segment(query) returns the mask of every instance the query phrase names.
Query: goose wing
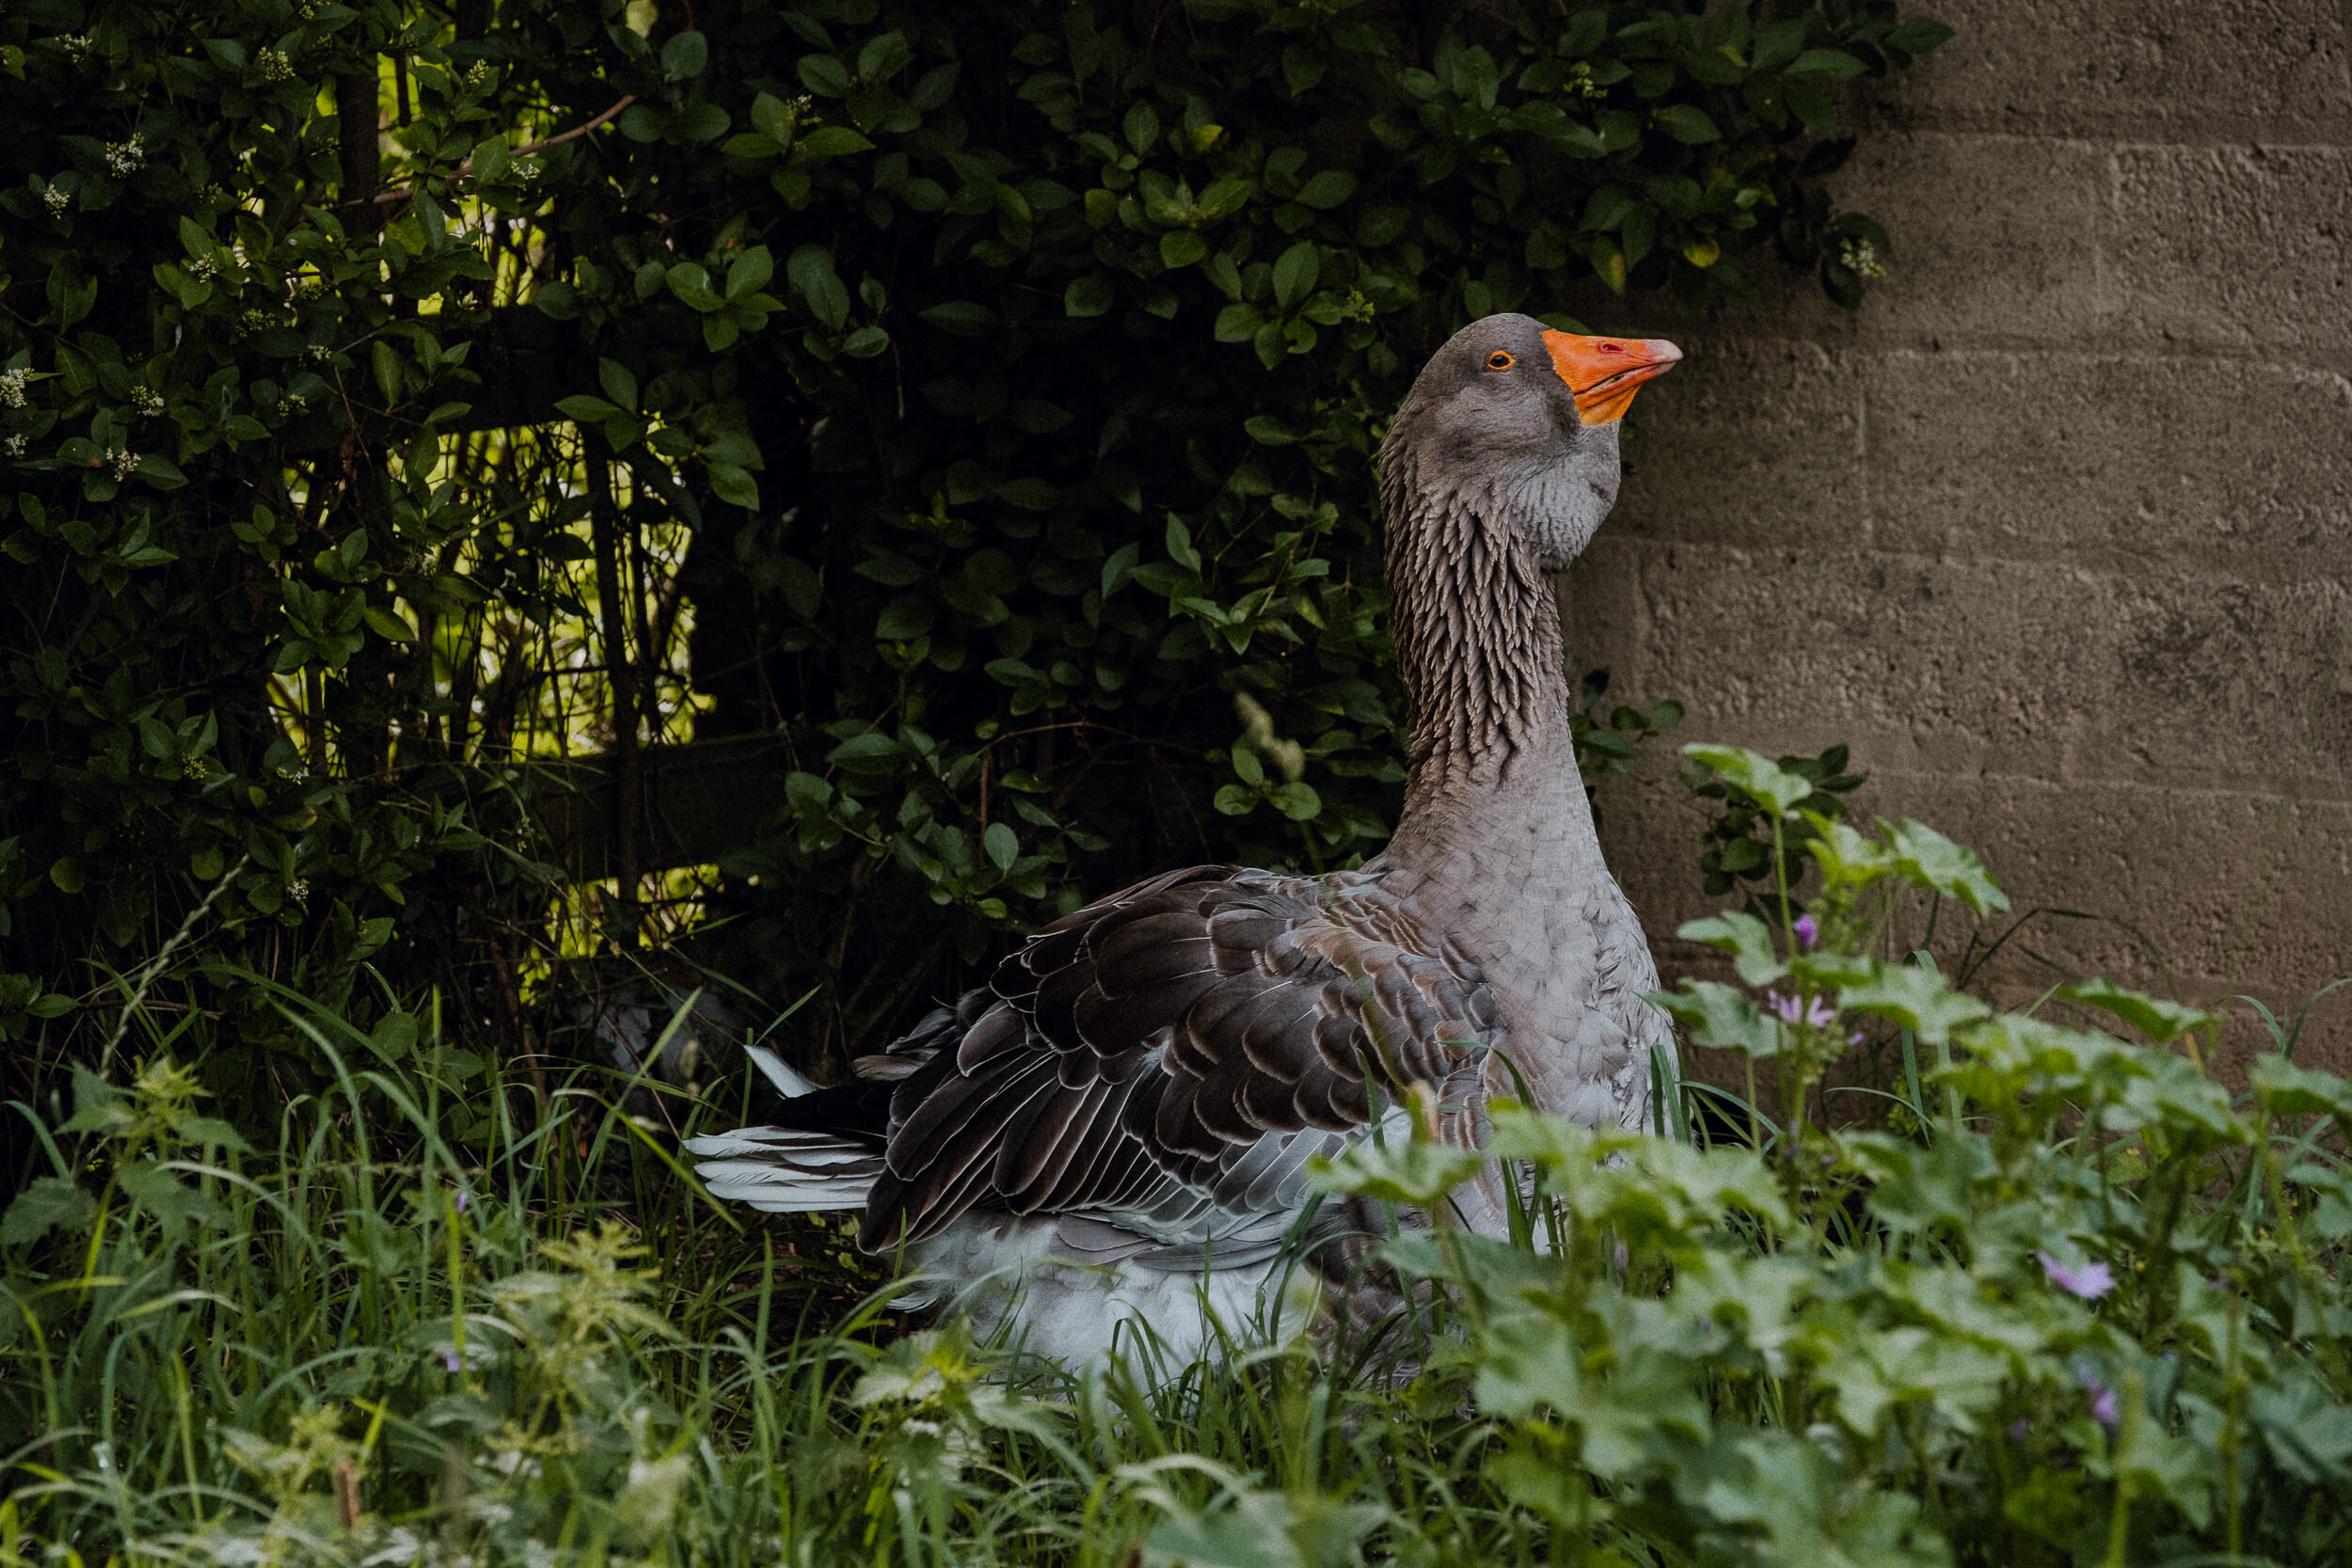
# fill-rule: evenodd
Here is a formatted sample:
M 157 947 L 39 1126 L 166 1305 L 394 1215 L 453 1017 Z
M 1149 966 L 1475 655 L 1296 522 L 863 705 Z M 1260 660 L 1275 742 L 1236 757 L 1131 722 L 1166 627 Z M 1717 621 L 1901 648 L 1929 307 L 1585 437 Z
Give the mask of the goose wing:
M 1426 933 L 1371 872 L 1302 879 L 1215 865 L 1169 873 L 1087 907 L 1041 930 L 954 1012 L 955 1037 L 917 1068 L 894 1091 L 884 1172 L 871 1191 L 861 1243 L 877 1251 L 929 1236 L 972 1209 L 1091 1218 L 1177 1251 L 1208 1239 L 1265 1241 L 1305 1199 L 1305 1162 L 1369 1124 L 1375 1085 L 1391 1098 L 1411 1084 L 1465 1087 L 1501 1035 L 1495 998 L 1476 966 Z

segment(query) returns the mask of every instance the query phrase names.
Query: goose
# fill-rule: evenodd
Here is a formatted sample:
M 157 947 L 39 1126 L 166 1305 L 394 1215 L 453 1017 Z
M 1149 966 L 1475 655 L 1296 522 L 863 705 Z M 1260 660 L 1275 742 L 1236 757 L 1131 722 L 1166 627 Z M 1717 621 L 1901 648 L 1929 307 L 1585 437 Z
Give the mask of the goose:
M 1401 1301 L 1386 1270 L 1363 1267 L 1380 1225 L 1344 1203 L 1311 1208 L 1309 1162 L 1412 1114 L 1439 1140 L 1470 1148 L 1484 1141 L 1488 1099 L 1509 1094 L 1593 1126 L 1643 1123 L 1655 1052 L 1674 1060 L 1669 1025 L 1644 999 L 1658 982 L 1642 927 L 1604 863 L 1572 748 L 1559 614 L 1548 578 L 1581 552 L 1615 499 L 1619 424 L 1639 388 L 1682 357 L 1669 341 L 1567 334 L 1521 314 L 1497 314 L 1457 332 L 1422 369 L 1381 445 L 1379 474 L 1394 641 L 1411 723 L 1404 809 L 1387 849 L 1359 869 L 1313 876 L 1216 864 L 1172 870 L 1090 904 L 1038 930 L 979 986 L 854 1069 L 852 1084 L 818 1090 L 763 1047 L 752 1054 L 787 1099 L 778 1123 L 686 1140 L 712 1196 L 774 1212 L 863 1211 L 859 1246 L 903 1259 L 917 1279 L 910 1307 L 959 1292 L 981 1321 L 1073 1366 L 1147 1333 L 1154 1354 L 1194 1360 L 1248 1326 L 1277 1333 L 1376 1316 Z M 1481 1234 L 1507 1236 L 1509 1198 L 1493 1177 L 1456 1195 L 1460 1221 Z

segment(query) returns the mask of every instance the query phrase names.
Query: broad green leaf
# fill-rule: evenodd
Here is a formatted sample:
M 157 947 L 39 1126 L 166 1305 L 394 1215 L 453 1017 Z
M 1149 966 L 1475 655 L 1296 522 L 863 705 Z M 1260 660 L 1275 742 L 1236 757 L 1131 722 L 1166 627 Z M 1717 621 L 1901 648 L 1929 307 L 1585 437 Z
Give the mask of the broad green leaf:
M 672 36 L 662 46 L 660 57 L 665 78 L 674 82 L 691 79 L 703 73 L 708 62 L 708 48 L 707 37 L 699 31 L 684 31 Z
M 877 731 L 856 736 L 835 746 L 827 755 L 827 761 L 845 768 L 868 770 L 886 767 L 905 754 L 898 741 L 889 736 Z
M 1803 801 L 1814 793 L 1811 783 L 1754 752 L 1736 747 L 1693 743 L 1682 747 L 1682 752 L 1744 793 L 1772 815 L 1785 818 Z
M 379 338 L 371 346 L 371 362 L 373 378 L 385 406 L 391 407 L 402 402 L 404 391 L 404 366 L 399 353 L 389 341 Z
M 1861 59 L 1842 50 L 1821 48 L 1805 51 L 1789 65 L 1786 74 L 1792 81 L 1843 81 L 1863 73 L 1867 69 Z
M 1692 104 L 1672 104 L 1659 110 L 1656 115 L 1659 125 L 1677 140 L 1687 145 L 1699 145 L 1722 139 L 1722 133 L 1713 120 L 1702 110 Z
M 2282 1055 L 2267 1053 L 2255 1059 L 2249 1081 L 2267 1110 L 2274 1115 L 2333 1115 L 2352 1132 L 2352 1084 L 2339 1076 L 2296 1066 Z
M 56 1228 L 75 1236 L 87 1230 L 96 1212 L 96 1200 L 72 1182 L 54 1176 L 35 1178 L 17 1195 L 0 1220 L 0 1244 L 11 1247 L 29 1246 Z
M 1320 263 L 1313 243 L 1303 241 L 1287 248 L 1273 265 L 1273 284 L 1278 303 L 1286 310 L 1303 300 L 1315 285 L 1319 275 Z
M 848 92 L 851 85 L 851 72 L 840 59 L 829 54 L 813 54 L 800 57 L 797 63 L 797 71 L 803 81 L 813 92 L 821 96 L 838 97 Z
M 1320 815 L 1322 808 L 1320 797 L 1314 789 L 1302 782 L 1291 782 L 1275 788 L 1270 802 L 1285 816 L 1294 820 L 1310 820 Z
M 1309 1162 L 1309 1184 L 1315 1192 L 1349 1194 L 1420 1208 L 1434 1204 L 1479 1172 L 1485 1158 L 1480 1152 L 1416 1139 L 1382 1143 L 1360 1142 L 1334 1159 L 1313 1158 Z
M 1946 24 L 1926 17 L 1911 17 L 1898 24 L 1882 40 L 1885 47 L 1915 55 L 1930 53 L 1954 37 L 1954 30 Z
M 765 245 L 755 245 L 742 252 L 729 265 L 725 279 L 725 297 L 730 301 L 737 301 L 766 288 L 772 278 L 774 268 L 772 255 Z M 634 407 L 634 398 L 622 401 Z
M 969 301 L 949 301 L 930 307 L 919 312 L 921 319 L 944 330 L 961 336 L 975 337 L 989 333 L 998 324 L 995 313 L 983 306 Z
M 1773 70 L 1796 58 L 1803 47 L 1810 24 L 1804 17 L 1800 17 L 1773 24 L 1757 34 L 1750 56 L 1751 69 L 1761 71 Z
M 1882 820 L 1898 873 L 1915 884 L 1960 900 L 1979 916 L 2010 908 L 2010 900 L 1992 877 L 1976 852 L 1907 817 L 1899 827 L 1890 827 Z
M 1265 324 L 1256 308 L 1245 302 L 1236 302 L 1221 309 L 1215 322 L 1213 335 L 1220 342 L 1249 341 Z
M 1209 252 L 1208 240 L 1195 230 L 1176 230 L 1163 235 L 1158 243 L 1162 263 L 1172 270 L 1188 266 L 1203 259 Z
M 1803 815 L 1816 834 L 1806 842 L 1805 850 L 1821 869 L 1826 885 L 1833 889 L 1861 889 L 1897 869 L 1894 852 L 1882 844 L 1860 833 L 1848 823 L 1805 811 Z
M 379 1019 L 368 1037 L 368 1043 L 377 1055 L 389 1065 L 400 1066 L 413 1054 L 421 1037 L 421 1023 L 417 1015 L 394 1008 Z
M 216 1148 L 242 1153 L 251 1153 L 250 1146 L 236 1130 L 225 1121 L 214 1117 L 195 1115 L 178 1115 L 171 1119 L 172 1131 L 185 1143 L 207 1148 Z
M 849 292 L 836 274 L 829 252 L 822 246 L 808 243 L 795 249 L 786 266 L 790 283 L 802 295 L 812 316 L 825 326 L 837 330 L 847 322 L 850 303 Z
M 784 101 L 765 91 L 760 91 L 755 96 L 750 111 L 750 120 L 756 130 L 770 138 L 780 150 L 790 146 L 793 130 L 793 119 L 791 112 Z
M 1991 1016 L 1991 1008 L 1976 998 L 1951 990 L 1942 974 L 1920 966 L 1879 964 L 1872 979 L 1843 988 L 1839 994 L 1840 1006 L 1884 1018 L 1913 1032 L 1922 1043 L 1935 1047 L 1948 1044 L 1953 1028 Z
M 62 1132 L 90 1132 L 116 1137 L 132 1130 L 135 1120 L 122 1094 L 84 1065 L 75 1064 L 73 1074 L 75 1114 L 56 1130 Z
M 1778 1055 L 1788 1045 L 1788 1033 L 1778 1021 L 1762 1013 L 1754 1001 L 1739 989 L 1718 982 L 1685 978 L 1677 991 L 1650 991 L 1645 999 L 1676 1018 L 1689 1030 L 1693 1042 L 1759 1059 Z
M 983 836 L 986 852 L 990 860 L 1000 872 L 1009 872 L 1019 856 L 1018 836 L 1012 828 L 1000 821 L 989 825 Z
M 931 599 L 923 594 L 908 594 L 893 597 L 884 608 L 876 623 L 875 637 L 889 641 L 906 641 L 928 635 L 936 622 L 937 607 Z
M 2185 1033 L 2219 1022 L 2218 1015 L 2122 988 L 2102 978 L 2091 978 L 2062 988 L 2058 994 L 2063 999 L 2106 1011 L 2133 1026 L 2159 1045 L 2169 1045 Z
M 734 465 L 718 462 L 707 462 L 706 467 L 712 492 L 724 501 L 747 511 L 757 512 L 760 505 L 757 483 L 747 470 Z
M 1122 123 L 1122 132 L 1132 150 L 1139 157 L 1149 156 L 1160 135 L 1160 119 L 1154 108 L 1147 99 L 1138 98 L 1126 111 Z
M 418 635 L 413 625 L 394 610 L 387 606 L 370 605 L 363 613 L 366 624 L 381 637 L 392 641 L 414 641 Z
M 1304 205 L 1325 211 L 1339 206 L 1355 194 L 1358 182 L 1353 175 L 1339 169 L 1327 169 L 1318 172 L 1305 182 L 1295 198 Z
M 1762 988 L 1772 984 L 1788 974 L 1788 966 L 1778 958 L 1769 927 L 1762 920 L 1742 911 L 1725 911 L 1716 916 L 1684 924 L 1676 934 L 1680 940 L 1706 944 L 1732 955 L 1741 981 L 1752 987 Z
M 802 135 L 797 145 L 799 150 L 813 157 L 837 157 L 874 150 L 874 144 L 865 136 L 845 126 L 824 126 Z

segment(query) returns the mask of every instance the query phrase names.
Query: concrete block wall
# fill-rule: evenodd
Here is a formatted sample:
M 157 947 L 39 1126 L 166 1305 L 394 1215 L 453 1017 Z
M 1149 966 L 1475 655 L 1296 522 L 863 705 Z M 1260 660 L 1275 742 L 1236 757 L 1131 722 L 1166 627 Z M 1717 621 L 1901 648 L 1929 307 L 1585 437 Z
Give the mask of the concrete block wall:
M 1577 666 L 1608 665 L 1628 698 L 1680 697 L 1691 716 L 1675 739 L 1727 739 L 1777 754 L 1846 741 L 1869 777 L 1860 810 L 1919 818 L 1981 849 L 2022 911 L 2047 905 L 2137 925 L 2187 998 L 2247 990 L 2287 1005 L 2352 969 L 2352 0 L 1931 0 L 1959 36 L 1905 77 L 1857 104 L 1867 132 L 1836 193 L 1886 224 L 1897 250 L 1858 316 L 1836 311 L 1809 283 L 1776 285 L 1767 311 L 1677 322 L 1580 300 L 1601 328 L 1676 337 L 1689 362 L 1642 395 L 1618 510 L 1562 590 Z M 1606 847 L 1672 973 L 1705 959 L 1670 940 L 1676 924 L 1707 910 L 1689 846 L 1700 816 L 1661 756 L 1604 793 Z M 2165 989 L 2158 963 L 2121 925 L 2042 916 L 2020 942 L 2055 962 Z M 2352 987 L 2315 1012 L 2308 1057 L 2352 1070 Z M 1999 981 L 2030 995 L 2049 974 L 2014 949 Z M 2230 1054 L 2242 1059 L 2256 1034 L 2235 1028 Z

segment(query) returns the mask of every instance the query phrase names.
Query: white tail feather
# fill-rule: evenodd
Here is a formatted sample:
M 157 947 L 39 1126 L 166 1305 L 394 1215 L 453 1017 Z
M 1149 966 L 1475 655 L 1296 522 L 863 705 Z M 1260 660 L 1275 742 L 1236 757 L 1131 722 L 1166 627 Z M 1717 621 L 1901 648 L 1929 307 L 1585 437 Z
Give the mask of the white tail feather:
M 765 1212 L 800 1212 L 860 1209 L 884 1167 L 882 1154 L 868 1143 L 818 1132 L 774 1128 L 749 1128 L 684 1140 L 684 1151 L 699 1157 L 696 1169 L 712 1196 L 725 1201 L 741 1202 Z
M 787 1098 L 798 1098 L 815 1092 L 815 1085 L 803 1076 L 788 1066 L 769 1048 L 753 1043 L 747 1047 L 747 1053 L 754 1063 L 773 1085 Z

